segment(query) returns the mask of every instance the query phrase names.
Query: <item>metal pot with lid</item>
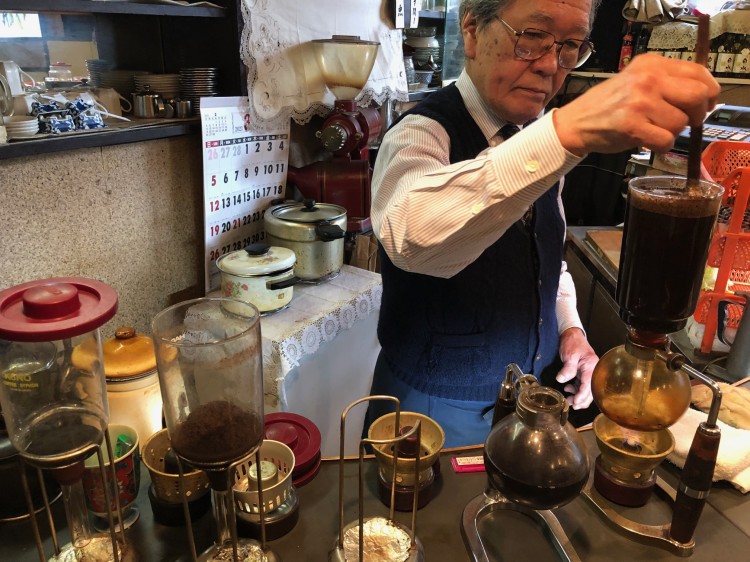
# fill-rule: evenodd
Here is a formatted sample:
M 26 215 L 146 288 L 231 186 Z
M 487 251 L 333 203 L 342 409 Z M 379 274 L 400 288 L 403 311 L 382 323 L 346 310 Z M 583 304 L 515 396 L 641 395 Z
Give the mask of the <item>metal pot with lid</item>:
M 317 282 L 330 279 L 338 275 L 343 265 L 344 253 L 344 240 L 347 221 L 346 209 L 338 205 L 323 203 L 317 203 L 313 200 L 307 200 L 302 203 L 294 201 L 285 202 L 269 207 L 265 213 L 264 218 L 267 240 L 271 244 L 288 248 L 296 253 L 297 262 L 294 269 L 296 277 L 308 282 Z
M 162 429 L 162 403 L 152 337 L 137 332 L 133 327 L 124 326 L 117 329 L 113 338 L 103 342 L 102 349 L 111 424 L 127 425 L 136 430 L 141 446 L 145 443 L 151 435 Z M 85 344 L 75 348 L 72 357 L 74 364 L 85 364 L 95 352 L 91 346 Z
M 219 258 L 216 264 L 221 273 L 221 290 L 223 296 L 235 298 L 255 305 L 261 313 L 273 312 L 285 308 L 293 298 L 293 285 L 301 280 L 294 275 L 295 254 L 291 249 L 279 246 L 272 246 L 262 243 L 248 245 L 243 249 L 225 255 Z M 231 304 L 224 305 L 231 310 Z

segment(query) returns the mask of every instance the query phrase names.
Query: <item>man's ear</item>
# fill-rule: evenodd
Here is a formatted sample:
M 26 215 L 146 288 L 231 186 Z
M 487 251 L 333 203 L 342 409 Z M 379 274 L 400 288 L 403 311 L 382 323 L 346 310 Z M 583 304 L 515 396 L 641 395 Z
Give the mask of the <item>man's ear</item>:
M 471 59 L 475 58 L 477 49 L 477 19 L 471 11 L 467 10 L 461 23 L 462 33 L 466 58 Z

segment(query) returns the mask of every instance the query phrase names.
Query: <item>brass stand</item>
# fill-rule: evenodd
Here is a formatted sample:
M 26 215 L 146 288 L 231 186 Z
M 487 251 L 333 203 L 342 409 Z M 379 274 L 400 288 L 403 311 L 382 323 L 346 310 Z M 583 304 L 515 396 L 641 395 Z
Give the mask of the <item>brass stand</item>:
M 664 548 L 679 556 L 686 557 L 693 553 L 695 546 L 693 532 L 710 489 L 719 441 L 719 429 L 716 424 L 721 403 L 721 391 L 717 383 L 701 372 L 686 364 L 686 359 L 680 354 L 667 351 L 658 351 L 656 356 L 674 371 L 681 370 L 711 389 L 713 396 L 709 413 L 706 422 L 701 423 L 698 429 L 685 464 L 678 492 L 657 476 L 656 483 L 673 501 L 673 518 L 669 524 L 657 525 L 647 525 L 635 522 L 623 516 L 613 509 L 606 499 L 602 497 L 590 483 L 583 489 L 583 495 L 611 525 L 615 529 L 640 542 Z M 702 450 L 702 460 L 698 461 L 696 452 Z M 688 540 L 679 540 L 677 535 L 684 535 Z M 696 468 L 695 462 L 703 463 Z
M 381 395 L 375 395 L 362 398 L 350 404 L 343 412 L 341 418 L 340 441 L 339 476 L 339 535 L 335 546 L 329 556 L 329 562 L 347 562 L 344 552 L 344 533 L 358 524 L 359 534 L 359 561 L 364 560 L 364 489 L 363 472 L 365 449 L 367 444 L 379 445 L 394 444 L 394 458 L 391 485 L 391 497 L 388 521 L 408 534 L 411 540 L 408 558 L 403 562 L 424 562 L 424 548 L 416 536 L 416 519 L 419 491 L 416 485 L 414 491 L 411 524 L 410 530 L 395 522 L 394 513 L 396 482 L 396 468 L 398 457 L 398 449 L 395 444 L 415 436 L 417 440 L 417 451 L 421 451 L 421 425 L 419 421 L 408 431 L 402 435 L 398 435 L 400 424 L 400 402 L 396 397 Z M 396 404 L 395 423 L 395 429 L 396 435 L 391 439 L 373 439 L 365 438 L 360 441 L 358 465 L 359 504 L 358 520 L 344 526 L 344 476 L 345 422 L 347 414 L 354 406 L 372 400 L 387 400 L 392 401 Z M 414 481 L 419 482 L 419 453 L 415 458 Z

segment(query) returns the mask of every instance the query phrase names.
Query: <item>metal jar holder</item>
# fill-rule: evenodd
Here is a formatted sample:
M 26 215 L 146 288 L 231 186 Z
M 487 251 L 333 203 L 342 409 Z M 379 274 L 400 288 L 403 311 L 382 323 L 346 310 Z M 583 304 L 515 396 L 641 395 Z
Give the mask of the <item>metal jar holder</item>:
M 103 489 L 106 503 L 110 537 L 112 542 L 112 562 L 121 562 L 127 559 L 127 539 L 126 539 L 119 494 L 114 494 L 115 503 L 118 515 L 119 541 L 116 532 L 116 527 L 111 507 L 110 485 L 104 485 Z M 30 489 L 25 470 L 21 470 L 21 475 L 24 494 L 30 516 L 30 520 L 40 562 L 47 562 L 36 516 Z M 44 509 L 50 529 L 55 559 L 63 552 L 60 547 L 48 497 L 45 487 L 41 485 L 41 490 L 44 503 Z M 80 451 L 76 451 L 74 462 L 81 462 L 83 458 L 90 456 L 90 452 L 96 451 L 100 476 L 103 482 L 107 482 L 106 467 L 102 452 L 101 444 L 93 444 Z M 106 445 L 109 459 L 114 459 L 113 449 L 108 431 L 104 431 L 104 441 Z M 117 482 L 115 462 L 109 462 L 111 482 Z M 36 468 L 40 481 L 43 481 L 40 468 L 24 459 L 23 453 L 20 453 L 21 462 L 25 462 Z
M 359 561 L 364 560 L 364 490 L 363 471 L 365 450 L 366 444 L 379 445 L 394 444 L 393 454 L 394 458 L 391 485 L 391 497 L 388 521 L 408 534 L 410 539 L 409 556 L 405 562 L 424 562 L 424 549 L 416 534 L 416 520 L 419 490 L 419 486 L 415 486 L 413 497 L 411 524 L 411 529 L 407 530 L 394 521 L 394 515 L 396 480 L 396 469 L 398 458 L 398 449 L 395 445 L 413 437 L 416 437 L 417 451 L 421 450 L 421 422 L 417 420 L 410 430 L 401 435 L 398 434 L 400 427 L 400 401 L 395 397 L 383 395 L 374 395 L 362 398 L 350 404 L 343 412 L 341 418 L 340 439 L 339 476 L 339 535 L 335 546 L 329 556 L 329 562 L 347 562 L 344 553 L 344 533 L 358 522 L 359 536 Z M 386 400 L 394 402 L 396 407 L 395 420 L 395 436 L 391 439 L 374 439 L 364 438 L 360 440 L 358 463 L 358 520 L 344 528 L 344 471 L 345 423 L 348 412 L 355 406 L 372 400 Z M 414 463 L 414 481 L 419 482 L 420 461 L 418 453 Z

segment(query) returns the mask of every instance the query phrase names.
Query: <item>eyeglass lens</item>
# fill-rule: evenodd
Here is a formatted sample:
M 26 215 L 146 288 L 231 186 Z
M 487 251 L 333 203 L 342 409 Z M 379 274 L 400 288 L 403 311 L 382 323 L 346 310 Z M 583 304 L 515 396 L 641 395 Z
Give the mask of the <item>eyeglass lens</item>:
M 535 60 L 545 55 L 556 43 L 555 37 L 551 34 L 542 30 L 526 29 L 518 34 L 515 49 L 515 55 L 525 60 Z M 586 41 L 568 40 L 561 43 L 558 58 L 558 65 L 563 68 L 574 68 L 586 61 L 592 50 L 591 44 Z

